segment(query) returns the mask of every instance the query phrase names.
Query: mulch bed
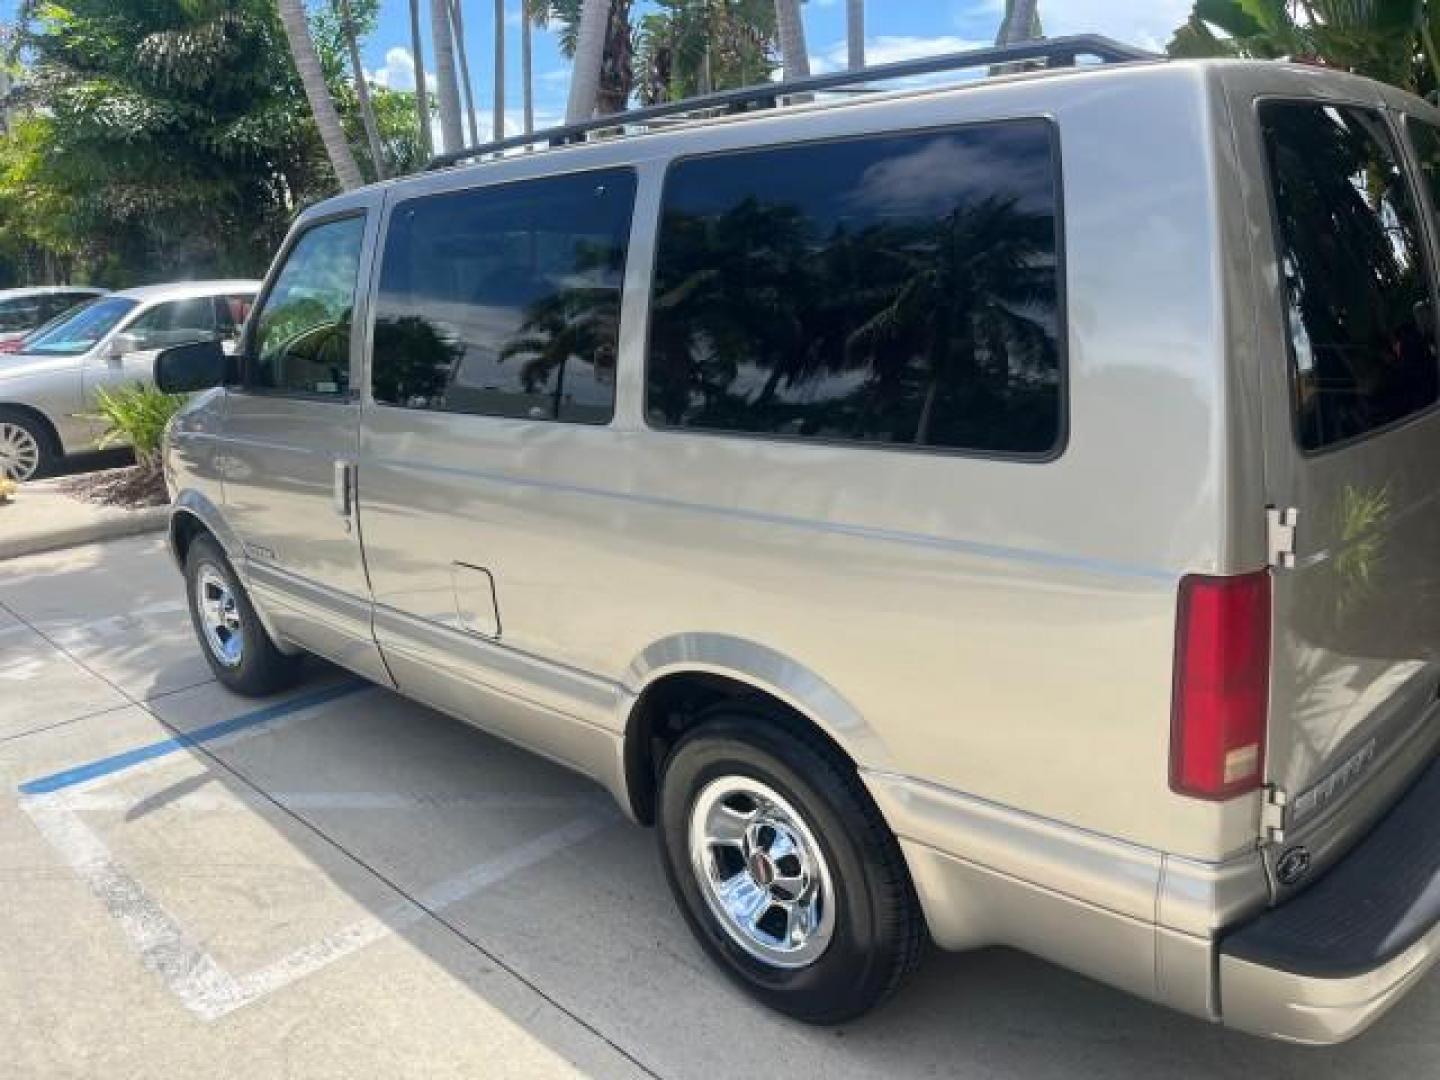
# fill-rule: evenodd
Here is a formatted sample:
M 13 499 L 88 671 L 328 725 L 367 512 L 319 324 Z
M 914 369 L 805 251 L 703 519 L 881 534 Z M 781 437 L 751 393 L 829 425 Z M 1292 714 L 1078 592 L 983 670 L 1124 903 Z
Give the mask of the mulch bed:
M 90 503 L 133 509 L 166 505 L 169 501 L 161 467 L 135 465 L 74 476 L 59 481 L 56 486 L 67 495 Z

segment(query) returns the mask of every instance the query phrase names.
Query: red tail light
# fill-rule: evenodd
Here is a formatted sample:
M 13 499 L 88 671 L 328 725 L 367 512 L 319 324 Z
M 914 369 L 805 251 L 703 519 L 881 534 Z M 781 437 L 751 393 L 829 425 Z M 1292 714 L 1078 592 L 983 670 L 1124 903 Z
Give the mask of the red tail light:
M 1219 801 L 1258 788 L 1263 778 L 1269 683 L 1271 622 L 1271 579 L 1267 571 L 1233 577 L 1187 576 L 1180 583 L 1174 676 L 1170 784 L 1174 792 Z

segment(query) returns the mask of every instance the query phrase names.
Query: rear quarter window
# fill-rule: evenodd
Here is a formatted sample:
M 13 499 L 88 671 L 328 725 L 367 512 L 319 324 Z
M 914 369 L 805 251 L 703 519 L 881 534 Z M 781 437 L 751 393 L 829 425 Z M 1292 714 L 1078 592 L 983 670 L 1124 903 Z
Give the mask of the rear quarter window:
M 855 138 L 682 159 L 670 167 L 663 196 L 647 358 L 647 417 L 653 426 L 1013 456 L 1050 456 L 1063 438 L 1061 288 L 1057 157 L 1050 123 L 1036 119 L 922 132 Z
M 1262 101 L 1258 112 L 1268 161 L 1290 353 L 1289 360 L 1297 439 L 1304 450 L 1315 451 L 1351 440 L 1430 408 L 1440 394 L 1431 277 L 1416 200 L 1383 117 L 1372 109 L 1314 103 Z

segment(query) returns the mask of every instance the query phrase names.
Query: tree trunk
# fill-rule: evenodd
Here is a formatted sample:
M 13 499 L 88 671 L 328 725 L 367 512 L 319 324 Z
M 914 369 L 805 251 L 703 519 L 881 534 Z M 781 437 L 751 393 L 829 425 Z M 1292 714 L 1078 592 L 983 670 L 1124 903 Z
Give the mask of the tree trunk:
M 533 98 L 533 63 L 531 33 L 531 20 L 529 6 L 530 0 L 522 0 L 521 39 L 521 53 L 523 120 L 524 131 L 527 136 L 534 132 Z
M 577 123 L 590 119 L 596 111 L 610 5 L 610 0 L 583 0 L 577 44 L 573 64 L 572 78 L 566 112 L 566 123 Z
M 466 123 L 470 146 L 480 145 L 479 123 L 474 101 L 472 81 L 468 64 L 468 48 L 465 38 L 463 18 L 462 0 L 450 0 L 452 21 L 465 107 Z
M 415 76 L 415 101 L 420 144 L 426 156 L 433 156 L 434 152 L 423 49 L 423 42 L 420 25 L 419 0 L 409 0 L 410 25 Z
M 441 152 L 460 150 L 464 141 L 459 90 L 456 75 L 449 0 L 430 0 L 432 37 L 441 133 Z M 297 4 L 300 0 L 286 0 Z
M 847 0 L 847 45 L 848 67 L 851 71 L 863 69 L 865 65 L 865 0 Z
M 809 76 L 810 70 L 803 21 L 800 10 L 800 0 L 775 0 L 777 23 L 781 49 L 781 57 L 784 79 L 788 81 Z
M 505 135 L 505 0 L 494 0 L 494 35 L 495 39 L 494 62 L 494 101 L 493 138 L 500 141 Z
M 339 0 L 343 32 L 350 55 L 358 102 L 376 179 L 382 181 L 388 178 L 382 144 L 369 92 L 368 81 L 360 53 L 350 0 Z
M 320 135 L 338 182 L 344 191 L 361 186 L 363 180 L 346 138 L 323 74 L 310 33 L 302 0 L 278 0 L 279 13 L 296 67 Z
M 1006 7 L 1006 15 L 1002 23 L 997 41 L 998 45 L 1011 44 L 1029 40 L 1036 36 L 1036 27 L 1038 12 L 1037 0 L 1008 0 Z

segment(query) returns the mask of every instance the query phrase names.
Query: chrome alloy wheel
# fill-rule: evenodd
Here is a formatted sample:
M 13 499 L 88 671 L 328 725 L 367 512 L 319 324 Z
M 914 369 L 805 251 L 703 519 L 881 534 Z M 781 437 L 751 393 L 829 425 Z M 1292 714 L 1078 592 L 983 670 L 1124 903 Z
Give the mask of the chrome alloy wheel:
M 238 666 L 243 658 L 244 642 L 243 629 L 234 593 L 225 576 L 215 567 L 207 563 L 200 567 L 197 577 L 194 599 L 197 614 L 207 645 L 217 660 L 228 667 Z
M 691 808 L 688 843 L 692 867 L 708 906 L 730 937 L 755 959 L 778 968 L 797 969 L 815 962 L 827 948 L 835 929 L 834 890 L 829 869 L 814 835 L 796 810 L 772 788 L 750 777 L 731 775 L 713 780 L 702 789 Z
M 33 477 L 38 470 L 40 459 L 40 447 L 34 435 L 24 427 L 9 421 L 0 421 L 0 476 L 17 481 L 24 481 Z

